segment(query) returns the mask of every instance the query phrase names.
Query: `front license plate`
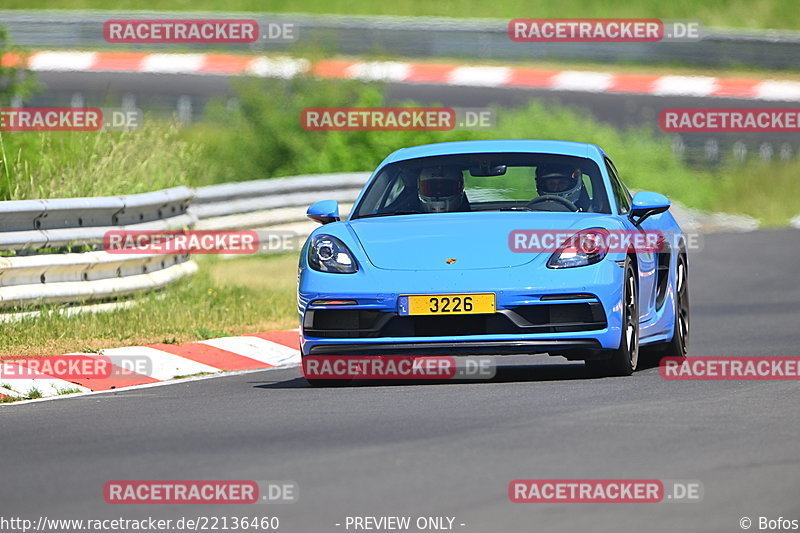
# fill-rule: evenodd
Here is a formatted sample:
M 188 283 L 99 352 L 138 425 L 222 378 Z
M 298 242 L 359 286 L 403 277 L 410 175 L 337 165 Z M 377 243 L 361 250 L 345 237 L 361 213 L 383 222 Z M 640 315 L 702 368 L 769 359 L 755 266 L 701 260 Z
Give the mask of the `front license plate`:
M 469 314 L 481 314 L 494 313 L 496 309 L 496 298 L 494 293 L 480 293 L 476 294 L 449 294 L 400 296 L 400 315 L 446 315 Z

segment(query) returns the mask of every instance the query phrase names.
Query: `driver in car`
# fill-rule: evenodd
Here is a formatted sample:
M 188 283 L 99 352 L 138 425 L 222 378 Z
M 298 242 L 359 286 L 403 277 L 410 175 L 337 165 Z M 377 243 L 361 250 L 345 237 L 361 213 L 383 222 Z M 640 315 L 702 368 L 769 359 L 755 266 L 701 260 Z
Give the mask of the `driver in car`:
M 581 169 L 566 165 L 546 164 L 537 166 L 535 175 L 537 192 L 539 197 L 548 196 L 556 196 L 568 201 L 579 211 L 588 211 L 590 204 L 590 198 L 584 186 Z
M 429 213 L 469 211 L 470 209 L 468 200 L 464 191 L 464 182 L 463 173 L 455 168 L 441 167 L 423 168 L 417 180 L 418 195 L 422 212 Z

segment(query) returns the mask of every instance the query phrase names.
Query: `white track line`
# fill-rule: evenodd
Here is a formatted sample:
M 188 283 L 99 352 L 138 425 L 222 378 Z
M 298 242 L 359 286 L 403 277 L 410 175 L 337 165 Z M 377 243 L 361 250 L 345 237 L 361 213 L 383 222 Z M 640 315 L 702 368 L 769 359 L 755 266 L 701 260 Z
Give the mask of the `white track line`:
M 717 79 L 713 77 L 687 76 L 664 76 L 657 79 L 653 86 L 653 94 L 664 96 L 710 96 L 717 87 Z
M 122 367 L 134 372 L 141 373 L 158 380 L 168 380 L 178 376 L 191 375 L 201 373 L 217 373 L 220 369 L 169 353 L 148 347 L 135 346 L 102 350 L 103 355 L 110 357 L 112 364 Z M 149 368 L 143 369 L 137 362 L 136 357 L 143 357 L 150 361 Z
M 512 69 L 505 67 L 457 67 L 450 72 L 448 76 L 448 83 L 453 85 L 482 86 L 490 87 L 506 85 L 512 77 Z
M 229 337 L 213 339 L 202 341 L 199 343 L 215 347 L 247 357 L 273 366 L 277 366 L 289 364 L 299 363 L 300 359 L 299 350 L 289 347 L 257 337 L 242 336 L 240 337 Z
M 552 84 L 551 89 L 557 90 L 585 91 L 590 92 L 607 92 L 614 82 L 614 75 L 609 73 L 599 72 L 569 71 L 563 71 L 552 77 Z
M 36 71 L 88 71 L 95 63 L 97 54 L 93 52 L 68 52 L 47 51 L 35 53 L 31 56 L 29 62 L 29 69 Z
M 403 81 L 408 78 L 411 66 L 410 64 L 402 62 L 362 62 L 347 67 L 345 74 L 346 77 L 368 81 L 383 81 L 392 82 Z
M 22 378 L 18 379 L 14 378 L 0 378 L 0 384 L 5 385 L 0 388 L 0 393 L 8 396 L 27 397 L 34 388 L 44 396 L 57 396 L 62 390 L 77 389 L 84 393 L 91 389 L 57 378 L 52 377 L 42 378 Z M 31 371 L 22 365 L 15 364 L 10 362 L 3 362 L 3 374 L 7 373 L 6 364 L 20 369 L 12 374 L 16 375 L 24 375 Z
M 299 362 L 295 364 L 286 365 L 280 368 L 257 369 L 238 371 L 221 372 L 216 374 L 210 375 L 196 376 L 175 380 L 163 381 L 126 387 L 120 387 L 115 389 L 98 391 L 92 391 L 59 396 L 54 396 L 36 399 L 18 401 L 0 404 L 0 408 L 3 408 L 34 403 L 98 395 L 113 394 L 121 392 L 165 386 L 179 384 L 185 384 L 190 382 L 261 372 L 291 368 L 295 366 L 299 366 Z
M 310 67 L 310 61 L 303 59 L 297 59 L 286 57 L 259 57 L 249 62 L 245 70 L 249 74 L 261 77 L 271 77 L 289 79 L 306 72 Z
M 195 73 L 202 67 L 205 61 L 205 54 L 150 54 L 144 58 L 141 67 L 141 72 L 156 73 Z
M 756 98 L 766 100 L 782 100 L 791 101 L 800 100 L 800 82 L 790 81 L 782 81 L 768 80 L 758 84 L 755 88 L 755 92 Z

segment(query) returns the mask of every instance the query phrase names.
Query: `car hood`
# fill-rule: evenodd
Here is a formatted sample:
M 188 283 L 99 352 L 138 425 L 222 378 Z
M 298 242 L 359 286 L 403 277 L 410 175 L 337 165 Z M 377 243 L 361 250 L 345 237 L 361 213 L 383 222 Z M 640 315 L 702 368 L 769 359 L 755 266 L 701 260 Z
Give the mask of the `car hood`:
M 510 231 L 522 229 L 551 230 L 575 230 L 593 227 L 608 227 L 610 215 L 602 215 L 553 212 L 475 212 L 471 213 L 457 213 L 402 215 L 374 218 L 357 219 L 349 222 L 350 228 L 361 244 L 370 262 L 377 268 L 397 270 L 432 270 L 500 268 L 519 266 L 530 262 L 544 254 L 511 252 L 507 243 Z

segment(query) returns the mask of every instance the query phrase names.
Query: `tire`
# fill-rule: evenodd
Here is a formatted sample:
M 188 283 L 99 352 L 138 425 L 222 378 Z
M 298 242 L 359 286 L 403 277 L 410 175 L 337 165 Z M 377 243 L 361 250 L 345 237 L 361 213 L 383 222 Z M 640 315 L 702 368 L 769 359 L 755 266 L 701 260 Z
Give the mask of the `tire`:
M 685 359 L 687 354 L 690 329 L 690 313 L 688 275 L 688 263 L 685 253 L 681 252 L 678 257 L 676 268 L 675 291 L 675 315 L 672 338 L 669 342 L 655 344 L 646 348 L 647 355 L 657 364 L 657 359 L 664 357 L 677 357 Z
M 623 308 L 620 344 L 618 349 L 608 351 L 609 357 L 604 359 L 596 360 L 587 360 L 585 364 L 592 374 L 600 376 L 629 376 L 637 369 L 639 355 L 639 321 L 638 298 L 638 283 L 632 262 L 626 261 L 622 296 Z

